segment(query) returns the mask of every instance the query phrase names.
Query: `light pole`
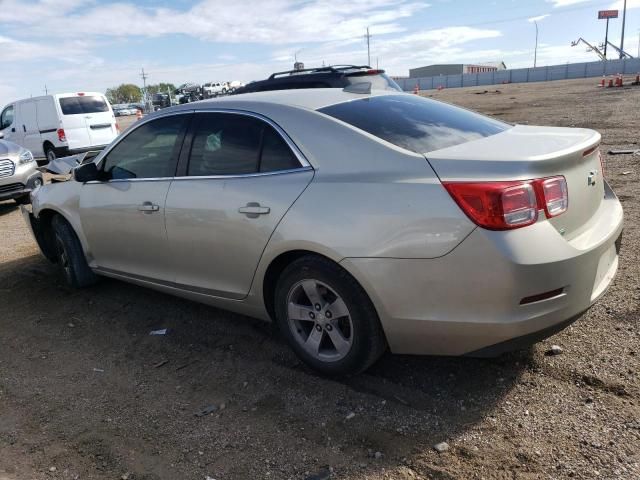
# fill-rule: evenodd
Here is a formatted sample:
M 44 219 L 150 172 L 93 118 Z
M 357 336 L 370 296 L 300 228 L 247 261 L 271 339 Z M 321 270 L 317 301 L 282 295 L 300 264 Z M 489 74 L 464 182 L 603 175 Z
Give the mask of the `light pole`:
M 536 68 L 537 60 L 538 37 L 538 27 L 537 20 L 534 20 L 535 28 L 536 32 L 535 39 L 534 61 L 534 68 Z
M 624 0 L 623 9 L 622 31 L 621 36 L 620 50 L 620 54 L 619 58 L 621 59 L 624 58 L 624 40 L 625 28 L 626 14 L 627 0 Z

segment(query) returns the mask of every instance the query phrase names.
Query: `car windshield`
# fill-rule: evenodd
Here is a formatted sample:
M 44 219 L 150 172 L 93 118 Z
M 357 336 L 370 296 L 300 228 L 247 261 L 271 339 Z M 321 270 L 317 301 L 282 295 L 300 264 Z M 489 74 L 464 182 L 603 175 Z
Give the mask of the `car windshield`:
M 510 125 L 459 107 L 409 94 L 400 94 L 369 97 L 333 105 L 319 109 L 320 112 L 338 119 L 402 148 L 421 154 L 464 143 L 499 133 L 510 128 Z
M 79 96 L 75 97 L 70 97 L 60 98 L 59 101 L 63 115 L 86 114 L 91 113 L 108 112 L 109 108 L 104 98 L 99 96 Z

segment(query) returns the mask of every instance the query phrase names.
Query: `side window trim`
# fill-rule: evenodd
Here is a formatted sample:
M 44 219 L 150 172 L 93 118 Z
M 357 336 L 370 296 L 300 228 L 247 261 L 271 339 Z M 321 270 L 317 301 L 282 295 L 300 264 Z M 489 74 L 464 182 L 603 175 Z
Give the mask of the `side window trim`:
M 314 169 L 297 146 L 280 126 L 269 118 L 257 113 L 243 110 L 231 109 L 203 109 L 194 111 L 194 116 L 191 121 L 187 134 L 184 140 L 179 160 L 175 179 L 194 179 L 231 178 L 263 176 L 290 173 L 300 172 Z M 255 118 L 264 122 L 273 128 L 286 144 L 299 162 L 300 166 L 294 169 L 281 170 L 268 172 L 261 172 L 241 174 L 198 176 L 191 176 L 187 175 L 188 165 L 190 153 L 198 122 L 196 117 L 200 114 L 206 114 L 208 113 L 217 113 L 242 115 Z M 264 129 L 261 135 L 259 150 L 259 163 L 261 160 L 263 143 Z
M 178 169 L 180 164 L 180 160 L 185 146 L 187 135 L 190 131 L 191 126 L 193 122 L 193 110 L 187 110 L 183 111 L 173 112 L 163 115 L 159 115 L 145 121 L 140 122 L 124 135 L 119 138 L 105 149 L 97 162 L 98 170 L 104 172 L 105 161 L 109 154 L 116 146 L 139 128 L 154 121 L 173 116 L 182 115 L 189 115 L 178 136 L 179 137 L 173 150 L 172 156 L 177 159 L 173 176 L 161 177 L 130 178 L 128 179 L 113 179 L 92 181 L 86 183 L 108 183 L 154 181 L 160 181 L 175 178 L 178 173 Z

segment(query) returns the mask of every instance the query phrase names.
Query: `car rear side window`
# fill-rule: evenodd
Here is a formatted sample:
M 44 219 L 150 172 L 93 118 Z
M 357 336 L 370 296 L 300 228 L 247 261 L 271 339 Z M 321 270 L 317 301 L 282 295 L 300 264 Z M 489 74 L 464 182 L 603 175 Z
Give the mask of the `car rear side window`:
M 282 137 L 269 125 L 265 124 L 263 132 L 262 147 L 260 162 L 260 172 L 269 172 L 299 168 L 301 166 L 298 160 Z
M 174 115 L 157 119 L 142 125 L 131 132 L 124 138 L 107 154 L 102 168 L 108 179 L 157 178 L 173 177 L 175 173 L 178 152 L 188 115 Z
M 204 176 L 237 175 L 286 170 L 301 167 L 297 159 L 281 136 L 270 125 L 252 116 L 227 113 L 198 113 L 187 170 L 187 176 Z
M 444 103 L 409 94 L 370 97 L 332 105 L 318 110 L 323 113 L 338 119 L 402 148 L 421 154 L 449 147 L 496 134 L 512 127 L 508 124 L 468 110 Z
M 63 115 L 84 114 L 106 112 L 110 111 L 108 105 L 103 97 L 99 96 L 79 96 L 75 97 L 68 97 L 60 98 L 59 101 Z
M 262 128 L 262 122 L 255 118 L 241 115 L 216 113 L 198 114 L 187 171 L 187 176 L 204 176 L 227 175 L 256 173 L 258 169 L 258 161 Z

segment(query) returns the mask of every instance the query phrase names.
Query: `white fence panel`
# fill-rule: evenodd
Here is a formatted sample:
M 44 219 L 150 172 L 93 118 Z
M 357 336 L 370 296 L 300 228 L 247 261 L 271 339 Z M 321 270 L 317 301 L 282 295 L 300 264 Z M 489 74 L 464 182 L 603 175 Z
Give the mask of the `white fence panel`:
M 404 79 L 398 82 L 402 89 L 409 92 L 418 84 L 421 90 L 475 86 L 494 85 L 506 83 L 521 83 L 583 78 L 598 77 L 605 75 L 614 75 L 622 73 L 629 75 L 640 73 L 640 58 L 624 59 L 557 65 L 532 68 L 527 68 L 468 74 Z

